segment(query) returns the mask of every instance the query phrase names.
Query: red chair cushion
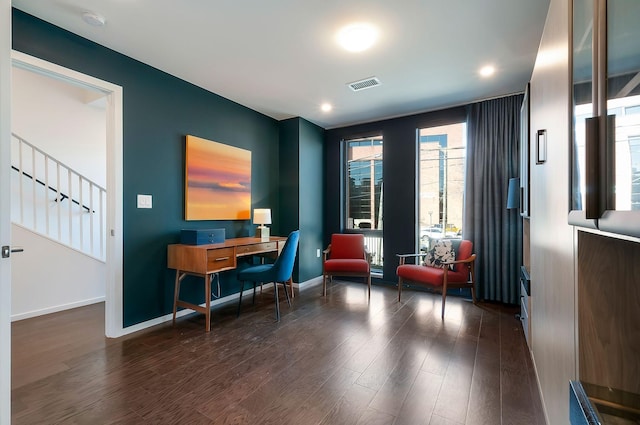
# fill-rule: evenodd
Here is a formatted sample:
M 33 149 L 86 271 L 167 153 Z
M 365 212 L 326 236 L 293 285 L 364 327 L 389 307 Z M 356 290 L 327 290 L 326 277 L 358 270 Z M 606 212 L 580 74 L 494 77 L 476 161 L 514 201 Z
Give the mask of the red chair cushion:
M 471 241 L 467 240 L 462 240 L 458 249 L 456 256 L 456 260 L 463 260 L 468 259 L 472 255 L 473 251 L 473 245 Z M 462 274 L 466 275 L 467 271 L 467 265 L 463 263 L 455 264 L 455 271 Z
M 331 250 L 329 255 L 331 259 L 365 259 L 364 242 L 364 235 L 360 234 L 333 234 L 331 240 Z
M 396 273 L 400 277 L 407 281 L 435 286 L 442 286 L 444 277 L 444 269 L 413 264 L 406 264 L 398 266 Z M 455 271 L 448 271 L 448 282 L 453 283 L 463 283 L 468 281 L 468 274 L 466 270 L 462 273 Z
M 324 262 L 324 269 L 326 273 L 334 274 L 342 272 L 353 273 L 360 273 L 365 274 L 369 273 L 369 264 L 366 260 L 362 259 L 330 259 Z

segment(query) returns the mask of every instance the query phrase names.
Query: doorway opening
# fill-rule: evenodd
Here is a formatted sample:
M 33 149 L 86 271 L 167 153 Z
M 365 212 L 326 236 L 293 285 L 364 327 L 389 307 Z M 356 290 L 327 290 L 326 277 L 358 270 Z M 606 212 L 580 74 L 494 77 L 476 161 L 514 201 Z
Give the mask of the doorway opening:
M 12 55 L 12 64 L 15 69 L 24 70 L 81 88 L 88 92 L 96 93 L 104 102 L 106 121 L 105 133 L 106 137 L 105 151 L 106 161 L 106 181 L 105 236 L 105 291 L 104 295 L 105 303 L 105 336 L 110 337 L 117 337 L 124 334 L 123 326 L 122 299 L 122 227 L 122 133 L 122 87 L 45 61 L 13 50 Z M 80 123 L 67 122 L 59 124 L 65 126 L 74 126 Z

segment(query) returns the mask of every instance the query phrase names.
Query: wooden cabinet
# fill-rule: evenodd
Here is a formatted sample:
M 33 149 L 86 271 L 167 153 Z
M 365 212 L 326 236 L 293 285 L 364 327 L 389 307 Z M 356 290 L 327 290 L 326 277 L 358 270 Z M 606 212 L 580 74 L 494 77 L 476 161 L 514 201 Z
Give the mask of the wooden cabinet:
M 640 237 L 640 42 L 640 26 L 636 24 L 640 18 L 640 2 L 633 0 L 573 0 L 573 55 L 573 143 L 570 223 L 578 225 L 631 236 Z

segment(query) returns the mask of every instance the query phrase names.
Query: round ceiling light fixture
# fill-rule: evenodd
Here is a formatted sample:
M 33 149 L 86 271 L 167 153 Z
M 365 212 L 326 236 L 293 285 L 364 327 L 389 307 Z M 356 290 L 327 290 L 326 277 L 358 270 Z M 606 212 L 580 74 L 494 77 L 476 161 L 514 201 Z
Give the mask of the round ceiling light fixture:
M 378 35 L 378 31 L 376 27 L 368 23 L 353 23 L 342 28 L 337 35 L 337 42 L 345 49 L 352 52 L 360 52 L 368 49 L 377 41 Z
M 495 72 L 496 71 L 494 66 L 490 65 L 486 65 L 479 70 L 479 74 L 483 77 L 488 77 L 492 76 Z
M 328 103 L 323 103 L 321 106 L 321 110 L 324 112 L 330 112 L 332 109 L 332 105 Z
M 101 27 L 105 25 L 106 21 L 106 19 L 101 15 L 94 12 L 88 11 L 86 11 L 82 13 L 82 17 L 83 21 L 89 25 L 97 27 Z

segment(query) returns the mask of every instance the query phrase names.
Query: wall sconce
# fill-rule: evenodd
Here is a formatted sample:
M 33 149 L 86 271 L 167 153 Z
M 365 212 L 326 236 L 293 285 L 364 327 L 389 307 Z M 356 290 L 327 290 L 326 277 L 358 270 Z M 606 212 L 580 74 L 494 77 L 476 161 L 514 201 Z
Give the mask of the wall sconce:
M 537 131 L 536 148 L 536 164 L 542 164 L 546 162 L 547 158 L 547 133 L 546 129 Z
M 271 209 L 254 209 L 253 216 L 253 223 L 261 225 L 256 229 L 256 237 L 260 237 L 262 241 L 268 241 L 270 237 L 270 229 L 264 225 L 268 224 L 272 224 L 271 215 Z

